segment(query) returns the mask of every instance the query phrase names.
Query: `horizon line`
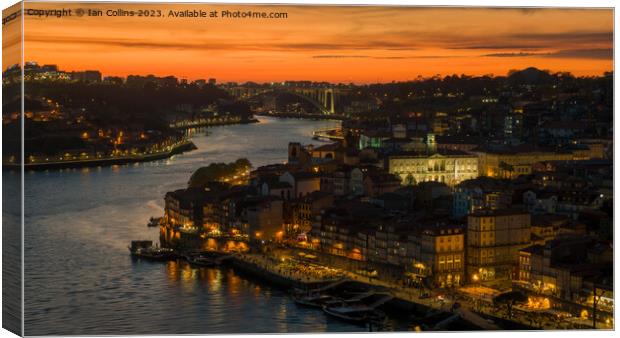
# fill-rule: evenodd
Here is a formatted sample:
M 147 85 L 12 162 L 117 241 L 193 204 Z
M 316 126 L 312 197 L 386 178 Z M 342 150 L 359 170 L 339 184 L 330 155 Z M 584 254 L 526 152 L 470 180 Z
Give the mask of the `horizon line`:
M 543 69 L 533 66 L 529 66 L 521 69 L 509 69 L 505 74 L 501 75 L 491 73 L 474 75 L 463 73 L 459 74 L 455 73 L 436 74 L 431 76 L 424 76 L 419 74 L 415 77 L 408 80 L 394 80 L 370 82 L 333 82 L 322 80 L 292 79 L 264 81 L 260 82 L 253 80 L 246 80 L 236 81 L 228 80 L 220 82 L 220 84 L 231 83 L 245 84 L 249 83 L 253 83 L 261 85 L 289 82 L 299 82 L 326 83 L 340 85 L 367 85 L 378 84 L 403 83 L 420 81 L 432 79 L 438 76 L 442 79 L 451 76 L 466 76 L 474 78 L 489 77 L 493 78 L 508 77 L 510 72 L 515 71 L 521 71 L 532 68 L 553 75 L 567 73 L 576 78 L 597 78 L 604 77 L 609 73 L 614 73 L 613 69 L 605 71 L 597 75 L 587 75 L 577 76 L 569 71 L 554 71 L 547 69 Z M 129 76 L 140 76 L 145 77 L 149 76 L 162 77 L 174 77 L 180 80 L 185 80 L 193 82 L 200 80 L 207 80 L 215 77 L 198 77 L 194 78 L 182 77 L 174 74 L 158 75 L 153 73 L 143 74 L 134 73 L 136 74 L 119 75 L 105 74 L 98 69 L 66 70 L 62 69 L 56 63 L 49 63 L 41 64 L 36 61 L 26 61 L 22 64 L 35 63 L 40 67 L 50 65 L 56 66 L 58 70 L 67 73 L 76 72 L 97 71 L 101 73 L 102 79 L 108 77 L 119 77 L 126 80 Z M 14 64 L 3 70 L 3 74 L 11 68 L 21 64 Z

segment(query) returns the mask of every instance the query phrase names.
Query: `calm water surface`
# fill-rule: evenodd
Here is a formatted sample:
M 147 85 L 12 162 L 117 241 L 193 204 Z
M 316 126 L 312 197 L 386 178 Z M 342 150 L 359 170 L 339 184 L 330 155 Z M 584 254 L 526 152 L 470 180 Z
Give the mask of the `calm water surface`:
M 30 335 L 219 333 L 361 331 L 365 329 L 328 318 L 319 310 L 302 308 L 295 305 L 286 293 L 225 268 L 194 269 L 183 263 L 157 263 L 132 260 L 126 248 L 131 239 L 151 239 L 158 242 L 158 229 L 145 227 L 149 216 L 163 215 L 163 199 L 165 192 L 184 187 L 193 171 L 212 162 L 229 162 L 245 156 L 256 166 L 286 161 L 288 141 L 312 143 L 311 132 L 316 129 L 335 126 L 340 122 L 291 119 L 261 118 L 258 124 L 226 126 L 209 129 L 209 134 L 194 137 L 197 150 L 162 161 L 109 167 L 29 172 L 25 174 L 26 195 L 25 250 L 25 303 L 26 311 L 25 334 Z

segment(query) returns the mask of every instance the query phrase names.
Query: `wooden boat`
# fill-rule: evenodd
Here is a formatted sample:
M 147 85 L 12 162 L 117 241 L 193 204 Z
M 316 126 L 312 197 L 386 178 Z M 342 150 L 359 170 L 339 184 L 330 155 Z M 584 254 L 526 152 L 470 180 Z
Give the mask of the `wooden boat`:
M 148 227 L 156 227 L 160 226 L 161 222 L 163 218 L 161 217 L 156 217 L 158 218 L 151 217 L 149 220 L 149 221 L 147 224 Z
M 163 261 L 177 258 L 172 250 L 168 249 L 155 249 L 149 250 L 139 249 L 139 250 L 131 252 L 131 256 L 138 258 L 142 258 L 150 260 Z
M 327 314 L 339 319 L 352 323 L 360 325 L 365 325 L 370 322 L 377 322 L 385 319 L 385 314 L 368 306 L 362 305 L 347 305 L 343 306 L 324 306 L 323 311 Z
M 147 249 L 153 247 L 153 242 L 150 240 L 131 240 L 131 245 L 127 248 L 132 252 L 136 251 L 140 249 Z
M 212 258 L 211 257 L 199 256 L 185 256 L 186 259 L 190 265 L 202 267 L 211 267 L 217 265 L 216 261 Z
M 322 294 L 317 294 L 313 295 L 294 295 L 293 300 L 296 304 L 304 306 L 312 307 L 321 308 L 326 304 L 326 302 L 334 300 L 333 296 Z
M 142 258 L 150 260 L 155 260 L 160 261 L 173 259 L 178 258 L 176 254 L 173 249 L 166 248 L 152 247 L 152 241 L 132 241 L 130 246 L 128 248 L 132 257 L 138 258 Z

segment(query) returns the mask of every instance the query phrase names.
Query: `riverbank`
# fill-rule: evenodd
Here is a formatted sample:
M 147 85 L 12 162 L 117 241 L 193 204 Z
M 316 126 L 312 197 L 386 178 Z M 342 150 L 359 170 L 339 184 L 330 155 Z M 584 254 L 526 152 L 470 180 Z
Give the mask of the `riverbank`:
M 335 282 L 338 279 L 324 278 L 317 278 L 313 276 L 287 271 L 278 267 L 279 262 L 268 256 L 247 253 L 234 255 L 228 261 L 233 267 L 242 273 L 248 274 L 277 286 L 287 289 L 297 289 L 308 290 L 316 288 Z
M 259 123 L 259 119 L 254 118 L 244 120 L 240 119 L 211 120 L 185 121 L 181 121 L 169 124 L 172 129 L 187 129 L 205 127 L 210 127 L 230 125 L 245 124 Z
M 236 255 L 229 262 L 241 273 L 246 273 L 277 286 L 287 289 L 316 290 L 324 287 L 348 282 L 362 285 L 369 290 L 386 290 L 393 298 L 384 304 L 385 309 L 395 315 L 408 317 L 412 314 L 422 320 L 428 313 L 440 314 L 449 319 L 434 329 L 445 330 L 452 325 L 462 329 L 474 329 L 497 330 L 503 329 L 516 330 L 526 330 L 537 329 L 531 326 L 505 318 L 499 317 L 490 313 L 477 313 L 464 307 L 454 310 L 450 308 L 454 301 L 445 301 L 430 297 L 424 298 L 418 289 L 400 287 L 392 283 L 356 274 L 346 270 L 327 268 L 326 269 L 341 272 L 336 276 L 325 276 L 317 275 L 315 270 L 308 270 L 310 266 L 306 265 L 298 269 L 288 270 L 283 268 L 284 261 L 267 255 L 251 254 Z M 461 306 L 465 305 L 461 299 Z
M 427 314 L 439 315 L 443 318 L 452 318 L 448 324 L 461 329 L 489 329 L 489 323 L 476 315 L 469 314 L 473 319 L 451 311 L 448 303 L 438 302 L 428 299 L 420 299 L 411 292 L 406 291 L 392 284 L 377 280 L 371 280 L 367 278 L 345 270 L 331 268 L 315 264 L 291 264 L 295 260 L 257 253 L 237 253 L 233 254 L 221 252 L 217 254 L 222 257 L 216 265 L 231 267 L 238 275 L 257 280 L 289 292 L 296 290 L 333 290 L 338 297 L 337 288 L 344 284 L 349 285 L 353 284 L 365 291 L 387 292 L 390 297 L 383 303 L 384 309 L 396 318 L 409 321 L 413 318 L 419 318 L 420 322 L 427 320 Z M 170 260 L 187 259 L 184 255 L 178 254 L 169 256 L 162 260 Z M 497 326 L 490 329 L 499 329 Z
M 147 239 L 159 242 L 159 228 L 148 228 L 145 223 L 151 216 L 163 214 L 163 197 L 166 192 L 185 186 L 191 174 L 200 166 L 220 162 L 227 163 L 246 156 L 256 167 L 287 159 L 288 140 L 297 140 L 303 144 L 312 143 L 312 130 L 337 127 L 336 122 L 258 117 L 261 123 L 208 128 L 209 136 L 199 131 L 192 136 L 192 141 L 199 149 L 165 160 L 102 169 L 31 171 L 25 177 L 24 191 L 27 209 L 26 220 L 29 230 L 24 235 L 28 249 L 25 292 L 27 301 L 25 326 L 27 335 L 103 335 L 204 334 L 314 332 L 359 332 L 359 327 L 327 318 L 321 311 L 299 307 L 283 289 L 246 274 L 225 264 L 223 268 L 195 268 L 184 261 L 150 262 L 132 259 L 126 247 L 130 239 Z M 19 180 L 14 171 L 4 170 L 5 182 L 15 182 Z M 59 306 L 50 306 L 50 300 L 72 300 Z M 17 196 L 21 193 L 17 183 L 8 195 Z M 50 264 L 50 251 L 58 259 L 56 264 Z M 246 325 L 240 325 L 230 318 L 243 318 Z
M 463 329 L 480 329 L 485 327 L 480 325 L 480 321 L 485 321 L 477 317 L 477 323 L 458 314 L 452 313 L 447 305 L 421 301 L 412 295 L 401 292 L 393 285 L 383 283 L 375 281 L 370 281 L 366 278 L 347 271 L 325 267 L 326 271 L 337 272 L 337 274 L 325 275 L 315 269 L 311 269 L 312 265 L 305 265 L 290 269 L 286 267 L 286 260 L 266 255 L 245 253 L 233 255 L 227 262 L 241 275 L 246 274 L 251 277 L 255 278 L 286 290 L 319 290 L 336 289 L 341 285 L 353 283 L 364 290 L 374 290 L 378 292 L 387 292 L 392 297 L 383 304 L 384 309 L 396 317 L 407 320 L 413 317 L 425 318 L 428 313 L 441 314 L 445 317 L 455 317 L 452 324 Z
M 37 170 L 86 167 L 117 165 L 130 163 L 154 161 L 168 158 L 174 155 L 197 149 L 196 145 L 191 140 L 186 140 L 172 145 L 169 150 L 161 152 L 148 154 L 133 155 L 102 158 L 83 159 L 28 163 L 24 164 L 24 170 Z M 3 163 L 3 167 L 12 170 L 20 170 L 21 164 Z
M 338 120 L 342 121 L 347 119 L 347 117 L 343 115 L 335 114 L 326 115 L 324 114 L 306 114 L 284 113 L 258 113 L 254 115 L 260 116 L 280 118 L 294 118 L 299 119 L 322 120 Z

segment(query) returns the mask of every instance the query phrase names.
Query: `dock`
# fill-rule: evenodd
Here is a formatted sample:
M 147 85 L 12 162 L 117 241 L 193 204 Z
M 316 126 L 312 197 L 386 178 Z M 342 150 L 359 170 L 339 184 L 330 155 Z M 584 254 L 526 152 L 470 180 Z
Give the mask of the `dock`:
M 237 254 L 228 259 L 234 268 L 240 272 L 250 274 L 258 278 L 288 289 L 293 289 L 310 290 L 317 289 L 336 282 L 335 280 L 314 278 L 297 274 L 287 273 L 276 268 L 275 263 L 272 259 L 259 255 L 241 254 Z
M 215 266 L 227 264 L 241 274 L 247 274 L 271 284 L 289 290 L 294 289 L 305 292 L 317 294 L 332 294 L 338 296 L 340 287 L 346 287 L 346 283 L 353 283 L 360 292 L 342 301 L 349 303 L 363 303 L 370 309 L 376 309 L 381 307 L 402 313 L 424 313 L 430 311 L 438 316 L 438 322 L 425 327 L 432 330 L 448 330 L 450 326 L 456 323 L 465 323 L 484 330 L 501 330 L 501 326 L 466 308 L 447 309 L 445 304 L 418 297 L 411 292 L 407 292 L 387 283 L 376 281 L 370 283 L 349 274 L 336 278 L 321 278 L 300 272 L 287 270 L 280 260 L 268 256 L 257 254 L 247 254 L 218 252 L 218 257 L 214 258 Z M 165 259 L 182 259 L 187 257 L 174 252 Z M 137 240 L 134 245 L 143 246 L 148 244 Z

